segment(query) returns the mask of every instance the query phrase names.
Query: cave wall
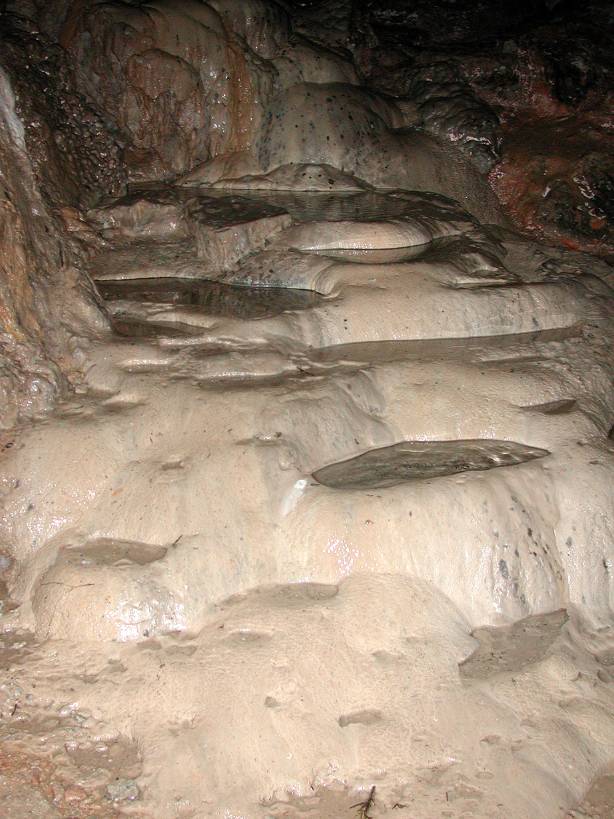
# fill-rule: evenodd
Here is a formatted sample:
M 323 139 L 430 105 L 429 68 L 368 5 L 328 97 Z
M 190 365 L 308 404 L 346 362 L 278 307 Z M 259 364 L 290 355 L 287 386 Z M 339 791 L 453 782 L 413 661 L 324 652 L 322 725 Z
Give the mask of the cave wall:
M 613 220 L 614 176 L 611 125 L 614 81 L 614 60 L 611 44 L 614 31 L 612 4 L 599 0 L 581 4 L 569 1 L 445 3 L 399 0 L 363 3 L 334 0 L 307 2 L 292 2 L 294 26 L 314 40 L 350 51 L 363 84 L 414 106 L 416 125 L 444 140 L 450 140 L 485 174 L 514 225 L 538 238 L 573 249 L 611 256 L 614 246 Z
M 314 49 L 292 37 L 288 18 L 282 6 L 255 0 L 245 4 L 218 0 L 210 3 L 158 1 L 147 5 L 118 3 L 72 4 L 58 37 L 78 68 L 75 76 L 82 92 L 91 99 L 98 99 L 109 117 L 116 125 L 126 143 L 126 158 L 132 178 L 173 177 L 212 157 L 244 151 L 252 145 L 268 101 L 282 89 L 301 81 L 355 81 L 355 73 L 351 64 L 322 49 Z
M 107 322 L 92 284 L 82 270 L 90 234 L 76 207 L 69 204 L 77 199 L 77 191 L 63 158 L 67 155 L 53 140 L 53 127 L 40 114 L 35 126 L 30 119 L 31 130 L 36 131 L 36 140 L 30 141 L 16 98 L 15 88 L 7 71 L 3 69 L 0 78 L 0 198 L 2 213 L 0 221 L 0 423 L 4 428 L 47 410 L 78 377 L 83 360 L 79 338 L 107 330 Z M 21 106 L 32 115 L 35 110 L 33 97 L 24 99 L 25 78 L 21 76 L 18 85 L 22 87 Z M 6 62 L 16 66 L 14 53 Z

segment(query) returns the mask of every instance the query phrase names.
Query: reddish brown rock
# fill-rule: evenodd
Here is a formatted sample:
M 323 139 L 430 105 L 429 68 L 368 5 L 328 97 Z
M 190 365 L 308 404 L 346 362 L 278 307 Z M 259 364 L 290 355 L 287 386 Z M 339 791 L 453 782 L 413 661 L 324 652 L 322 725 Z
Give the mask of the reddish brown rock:
M 76 335 L 106 329 L 106 320 L 97 304 L 92 284 L 78 269 L 80 254 L 41 196 L 27 150 L 23 125 L 16 113 L 13 93 L 7 76 L 2 72 L 0 76 L 0 255 L 0 358 L 2 365 L 0 380 L 0 426 L 11 426 L 20 418 L 33 416 L 48 409 L 69 381 L 77 378 L 81 361 Z
M 261 97 L 269 92 L 272 81 L 271 69 L 255 57 L 250 62 L 234 34 L 228 32 L 222 19 L 215 9 L 205 4 L 180 4 L 160 0 L 142 8 L 118 3 L 73 6 L 65 21 L 61 39 L 80 68 L 78 73 L 81 89 L 88 97 L 99 100 L 121 132 L 126 145 L 125 155 L 133 178 L 153 178 L 181 173 L 216 154 L 246 148 L 257 116 Z

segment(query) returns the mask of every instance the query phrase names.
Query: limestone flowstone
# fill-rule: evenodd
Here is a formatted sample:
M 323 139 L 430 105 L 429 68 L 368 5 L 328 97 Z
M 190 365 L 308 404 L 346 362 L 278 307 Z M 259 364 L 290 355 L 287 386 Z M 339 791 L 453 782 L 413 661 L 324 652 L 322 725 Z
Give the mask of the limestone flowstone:
M 81 246 L 68 290 L 62 275 L 65 236 L 38 194 L 9 92 L 3 96 L 0 158 L 18 158 L 21 177 L 8 164 L 8 238 L 15 237 L 1 307 L 11 336 L 50 361 L 69 349 L 81 365 L 82 379 L 52 407 L 49 395 L 37 406 L 38 418 L 2 432 L 0 551 L 0 814 L 22 809 L 41 816 L 243 817 L 250 819 L 395 815 L 401 819 L 560 819 L 585 799 L 591 805 L 608 785 L 614 744 L 614 508 L 611 268 L 588 256 L 540 246 L 508 229 L 476 168 L 452 147 L 409 125 L 407 107 L 362 87 L 347 57 L 292 32 L 287 11 L 274 2 L 151 2 L 71 4 L 60 32 L 65 49 L 80 59 L 79 87 L 98 98 L 120 130 L 132 182 L 126 191 L 65 216 Z M 63 333 L 44 337 L 50 316 L 61 317 Z M 14 373 L 30 373 L 13 354 Z M 28 207 L 42 208 L 29 226 Z
M 101 209 L 120 221 L 109 247 L 91 265 L 108 309 L 122 335 L 91 346 L 87 390 L 43 424 L 24 431 L 4 457 L 6 514 L 1 534 L 16 562 L 9 595 L 21 605 L 5 616 L 63 663 L 76 652 L 87 669 L 72 685 L 88 731 L 112 730 L 135 738 L 142 753 L 142 773 L 124 803 L 169 816 L 291 816 L 316 795 L 332 814 L 374 793 L 381 808 L 400 804 L 399 815 L 439 816 L 449 801 L 484 817 L 533 817 L 535 803 L 552 819 L 586 791 L 614 732 L 603 660 L 610 648 L 612 515 L 610 493 L 612 396 L 601 335 L 610 327 L 607 285 L 588 272 L 571 275 L 503 232 L 485 229 L 455 205 L 416 194 L 356 192 L 334 200 L 320 193 L 212 196 L 193 187 L 188 194 L 170 189 Z M 223 251 L 204 261 L 199 242 L 139 226 L 146 202 L 175 202 L 188 237 L 204 225 L 231 231 L 262 217 L 283 220 L 221 266 Z M 23 686 L 35 674 L 51 700 L 57 685 L 44 648 L 13 671 Z M 92 658 L 110 653 L 122 674 Z M 584 762 L 568 765 L 580 741 Z

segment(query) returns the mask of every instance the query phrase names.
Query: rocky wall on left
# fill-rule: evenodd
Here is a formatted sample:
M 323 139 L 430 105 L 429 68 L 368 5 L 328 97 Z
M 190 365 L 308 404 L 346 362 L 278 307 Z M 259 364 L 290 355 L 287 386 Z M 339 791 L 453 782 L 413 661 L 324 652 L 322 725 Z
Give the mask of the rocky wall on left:
M 118 191 L 123 183 L 118 151 L 102 120 L 70 88 L 69 74 L 61 64 L 62 55 L 50 46 L 23 20 L 5 17 L 1 20 L 3 45 L 0 69 L 0 428 L 6 428 L 48 410 L 69 385 L 78 381 L 83 367 L 85 339 L 108 330 L 108 322 L 93 286 L 84 271 L 84 262 L 98 241 L 81 217 L 80 208 L 95 201 L 100 192 Z

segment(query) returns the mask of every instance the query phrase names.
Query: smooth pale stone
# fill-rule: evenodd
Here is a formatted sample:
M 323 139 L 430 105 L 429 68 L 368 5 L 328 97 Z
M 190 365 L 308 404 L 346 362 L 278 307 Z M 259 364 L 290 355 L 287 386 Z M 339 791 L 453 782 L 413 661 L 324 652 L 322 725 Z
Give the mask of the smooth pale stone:
M 135 238 L 174 239 L 187 238 L 188 234 L 187 224 L 184 219 L 183 205 L 172 192 L 162 189 L 155 191 L 132 193 L 110 204 L 88 211 L 88 218 L 107 235 L 122 238 Z
M 104 604 L 104 587 L 112 601 L 123 566 L 66 564 L 64 548 L 103 539 L 168 548 L 165 556 L 141 569 L 133 560 L 125 567 L 126 581 L 133 575 L 154 586 L 166 614 L 150 629 L 200 628 L 210 621 L 211 607 L 226 597 L 268 582 L 295 582 L 306 578 L 331 584 L 355 571 L 407 574 L 424 579 L 445 593 L 474 625 L 491 624 L 565 606 L 569 596 L 597 616 L 607 608 L 608 577 L 598 571 L 607 552 L 607 492 L 590 494 L 597 511 L 584 519 L 585 503 L 570 502 L 574 486 L 587 486 L 599 451 L 578 446 L 576 441 L 596 436 L 596 421 L 580 413 L 549 414 L 526 409 L 575 395 L 581 353 L 569 376 L 547 362 L 528 371 L 514 365 L 524 354 L 504 347 L 502 363 L 483 359 L 487 346 L 457 361 L 396 361 L 326 370 L 311 366 L 290 349 L 226 351 L 218 344 L 217 350 L 154 350 L 118 346 L 116 354 L 131 401 L 112 410 L 89 403 L 78 413 L 23 434 L 24 448 L 8 450 L 4 457 L 7 486 L 2 538 L 21 545 L 20 616 L 27 623 L 30 591 L 39 587 L 33 618 L 44 635 L 54 622 L 65 633 L 76 633 L 88 610 L 105 613 L 91 617 L 99 638 L 134 639 L 116 605 Z M 309 476 L 320 468 L 401 441 L 448 441 L 452 451 L 470 439 L 482 439 L 484 452 L 523 441 L 530 457 L 549 451 L 552 455 L 513 465 L 419 480 L 388 487 L 345 490 L 316 485 Z M 77 593 L 82 604 L 73 608 L 70 595 L 50 604 L 60 586 L 42 586 L 44 576 L 71 587 L 79 570 L 97 575 Z M 99 391 L 110 382 L 103 369 L 114 364 L 104 354 L 91 372 Z M 578 343 L 572 339 L 560 348 L 571 363 Z M 138 583 L 126 598 L 141 600 Z M 78 433 L 79 448 L 70 444 Z
M 271 248 L 255 254 L 241 262 L 235 269 L 224 274 L 221 278 L 225 281 L 256 288 L 281 287 L 300 289 L 307 289 L 319 292 L 323 292 L 321 283 L 335 262 L 331 259 L 311 253 L 306 253 L 286 248 Z
M 326 819 L 351 814 L 350 808 L 369 794 L 373 758 L 394 777 L 377 774 L 376 798 L 387 805 L 410 800 L 416 816 L 435 819 L 450 805 L 473 803 L 478 817 L 510 816 L 531 819 L 540 804 L 540 819 L 560 819 L 560 806 L 580 801 L 596 773 L 608 764 L 609 738 L 614 728 L 607 685 L 594 681 L 596 662 L 581 646 L 583 640 L 600 640 L 598 634 L 585 631 L 578 617 L 561 627 L 556 640 L 544 641 L 529 667 L 519 655 L 506 672 L 475 681 L 459 676 L 459 666 L 479 646 L 468 622 L 445 596 L 417 578 L 371 573 L 350 577 L 337 584 L 268 584 L 221 601 L 209 627 L 197 632 L 146 638 L 138 645 L 106 643 L 104 662 L 97 643 L 54 641 L 52 659 L 28 659 L 29 677 L 12 667 L 19 681 L 36 678 L 34 702 L 67 703 L 65 679 L 71 679 L 71 696 L 64 709 L 74 721 L 104 717 L 108 736 L 129 735 L 143 753 L 142 800 L 138 808 L 166 816 L 177 815 L 177 801 L 220 817 L 224 815 L 264 817 L 279 812 L 314 810 Z M 528 702 L 530 706 L 531 733 L 524 732 Z M 544 754 L 544 741 L 557 752 Z M 266 805 L 259 804 L 257 794 L 266 794 Z M 589 679 L 588 693 L 581 686 Z
M 612 417 L 607 291 L 594 279 L 611 275 L 598 263 L 562 252 L 556 257 L 475 221 L 503 221 L 488 182 L 452 147 L 409 125 L 414 105 L 360 89 L 350 61 L 296 36 L 281 5 L 260 0 L 150 0 L 146 3 L 72 3 L 62 34 L 85 89 L 118 124 L 132 176 L 182 177 L 187 189 L 153 186 L 97 210 L 91 218 L 116 246 L 94 264 L 104 301 L 90 292 L 97 323 L 74 320 L 79 290 L 59 284 L 73 259 L 37 197 L 19 193 L 22 170 L 31 194 L 38 184 L 17 153 L 7 153 L 7 226 L 8 320 L 14 334 L 8 385 L 26 380 L 35 411 L 49 406 L 45 361 L 58 362 L 76 387 L 53 413 L 2 437 L 0 557 L 2 739 L 18 746 L 6 763 L 28 774 L 28 752 L 36 751 L 36 782 L 64 813 L 96 811 L 90 801 L 74 809 L 65 773 L 109 798 L 108 811 L 155 817 L 245 817 L 369 815 L 410 813 L 413 818 L 559 819 L 611 762 L 614 732 Z M 122 744 L 141 757 L 136 771 L 70 764 Z M 22 330 L 41 340 L 46 356 L 25 367 L 31 347 L 18 346 Z M 6 126 L 23 151 L 24 134 L 10 98 Z M 103 246 L 95 231 L 78 229 L 75 242 Z M 30 798 L 27 786 L 23 812 L 46 808 Z M 76 266 L 68 276 L 90 287 Z M 250 197 L 220 191 L 246 186 Z M 464 202 L 470 213 L 432 190 Z M 101 318 L 111 313 L 115 336 Z
M 181 623 L 181 604 L 177 603 L 171 591 L 164 588 L 163 580 L 144 568 L 167 555 L 167 547 L 145 544 L 100 539 L 79 545 L 63 546 L 59 551 L 56 561 L 42 576 L 34 592 L 32 605 L 37 624 L 37 633 L 43 637 L 76 640 L 141 639 L 148 634 L 175 628 Z M 93 589 L 104 589 L 104 595 L 92 594 Z M 75 610 L 83 612 L 83 618 L 74 618 Z
M 291 247 L 304 251 L 346 249 L 390 249 L 410 247 L 427 244 L 433 237 L 429 230 L 416 220 L 406 219 L 402 221 L 364 222 L 357 221 L 347 222 L 313 222 L 293 228 L 284 234 L 284 241 Z
M 248 151 L 237 151 L 220 154 L 198 164 L 177 179 L 177 185 L 184 187 L 202 187 L 215 186 L 221 179 L 229 184 L 222 184 L 222 187 L 231 190 L 235 187 L 233 181 L 244 177 L 249 178 L 254 175 L 258 176 L 261 169 L 256 158 Z M 243 189 L 249 187 L 244 184 L 239 186 Z
M 403 113 L 392 99 L 384 99 L 364 89 L 341 83 L 298 83 L 272 97 L 263 111 L 262 124 L 253 149 L 263 173 L 268 173 L 281 165 L 294 164 L 329 164 L 378 188 L 403 188 L 416 191 L 432 191 L 462 202 L 468 211 L 485 222 L 503 223 L 500 207 L 488 183 L 471 163 L 456 149 L 419 130 L 404 128 L 405 120 Z
M 186 208 L 191 231 L 194 238 L 198 257 L 202 260 L 212 274 L 223 272 L 232 268 L 244 257 L 253 252 L 262 249 L 266 243 L 285 228 L 289 227 L 292 221 L 290 216 L 279 208 L 239 197 L 226 197 L 222 199 L 192 199 Z

